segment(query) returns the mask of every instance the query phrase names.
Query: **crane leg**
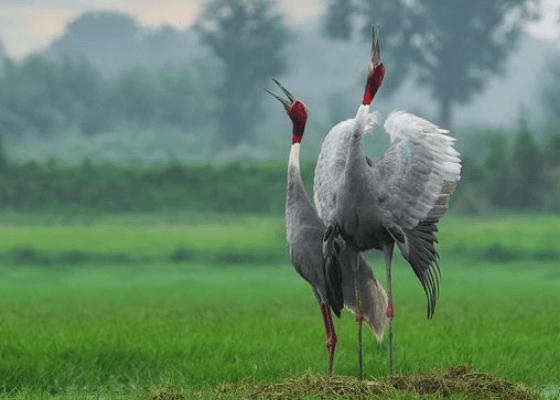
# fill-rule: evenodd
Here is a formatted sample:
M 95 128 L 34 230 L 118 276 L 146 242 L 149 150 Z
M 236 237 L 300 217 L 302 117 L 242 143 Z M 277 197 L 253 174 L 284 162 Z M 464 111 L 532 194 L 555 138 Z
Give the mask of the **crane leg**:
M 362 300 L 360 296 L 357 276 L 358 278 L 359 259 L 360 255 L 358 254 L 356 258 L 355 273 L 355 297 L 357 305 L 358 311 L 356 315 L 356 320 L 358 332 L 358 344 L 357 348 L 358 352 L 358 378 L 360 381 L 363 377 L 362 349 L 362 323 L 363 319 L 362 314 Z
M 362 317 L 361 308 L 356 316 L 356 320 L 358 329 L 358 378 L 360 381 L 363 377 L 362 351 Z
M 389 249 L 385 249 L 384 252 L 386 265 L 388 294 L 388 305 L 386 313 L 387 318 L 388 322 L 388 358 L 389 356 L 388 363 L 389 374 L 393 373 L 393 336 L 392 325 L 394 314 L 394 308 L 392 298 L 391 266 L 393 245 Z
M 330 307 L 326 303 L 321 303 L 321 310 L 325 329 L 326 339 L 326 345 L 328 353 L 328 360 L 327 375 L 332 375 L 333 373 L 334 356 L 336 344 L 337 340 L 332 320 Z

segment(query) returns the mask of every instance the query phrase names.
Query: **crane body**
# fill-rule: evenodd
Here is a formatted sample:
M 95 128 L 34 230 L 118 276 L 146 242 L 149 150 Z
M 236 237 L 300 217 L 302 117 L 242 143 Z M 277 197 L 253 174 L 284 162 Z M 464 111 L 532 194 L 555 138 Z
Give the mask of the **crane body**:
M 404 258 L 408 261 L 423 287 L 428 300 L 427 315 L 432 318 L 438 296 L 440 273 L 435 246 L 438 220 L 446 211 L 449 198 L 460 178 L 461 169 L 459 155 L 452 147 L 455 140 L 447 135 L 448 132 L 423 119 L 402 111 L 391 112 L 383 127 L 391 140 L 384 157 L 374 163 L 364 155 L 363 137 L 377 121 L 375 114 L 369 114 L 370 103 L 381 84 L 385 70 L 380 60 L 378 38 L 374 31 L 373 36 L 372 54 L 364 96 L 355 118 L 337 124 L 325 137 L 315 170 L 314 189 L 314 201 L 319 214 L 326 226 L 324 241 L 324 257 L 328 257 L 333 251 L 330 244 L 339 236 L 357 253 L 376 248 L 383 252 L 386 266 L 388 297 L 387 315 L 389 326 L 389 371 L 392 372 L 392 322 L 394 311 L 392 299 L 391 266 L 394 244 L 398 246 Z M 357 318 L 359 331 L 361 326 Z
M 378 340 L 382 340 L 387 320 L 385 311 L 387 307 L 387 296 L 384 289 L 377 281 L 368 265 L 359 252 L 355 251 L 339 238 L 334 239 L 332 245 L 335 250 L 327 259 L 323 258 L 325 225 L 309 200 L 301 177 L 299 158 L 303 134 L 307 117 L 307 111 L 304 105 L 293 97 L 278 81 L 274 81 L 286 95 L 288 100 L 279 97 L 266 90 L 282 103 L 293 124 L 292 141 L 288 164 L 286 206 L 286 222 L 287 242 L 291 261 L 298 274 L 309 283 L 320 306 L 326 337 L 326 346 L 329 355 L 327 373 L 331 374 L 333 370 L 334 354 L 337 340 L 331 314 L 331 309 L 339 318 L 344 307 L 355 313 L 360 313 Z M 360 285 L 355 285 L 357 275 Z M 357 271 L 350 265 L 357 264 Z

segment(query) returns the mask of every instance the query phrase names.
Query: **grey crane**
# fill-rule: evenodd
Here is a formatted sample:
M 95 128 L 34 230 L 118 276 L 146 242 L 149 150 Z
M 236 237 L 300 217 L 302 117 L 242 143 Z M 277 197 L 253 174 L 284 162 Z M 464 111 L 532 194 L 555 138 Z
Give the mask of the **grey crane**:
M 384 289 L 377 281 L 368 265 L 362 257 L 340 239 L 336 239 L 333 244 L 336 252 L 329 258 L 323 261 L 323 241 L 325 226 L 309 200 L 301 177 L 299 155 L 307 117 L 307 109 L 301 101 L 295 99 L 292 94 L 277 81 L 273 79 L 287 97 L 287 100 L 265 89 L 282 103 L 292 123 L 292 142 L 288 164 L 286 206 L 286 219 L 287 241 L 291 261 L 296 270 L 311 286 L 320 306 L 325 330 L 328 355 L 327 375 L 333 373 L 334 354 L 337 340 L 331 314 L 331 310 L 339 317 L 343 306 L 355 313 L 360 312 L 378 341 L 382 340 L 386 323 L 387 296 Z M 328 271 L 334 271 L 338 275 L 328 277 L 324 274 Z M 358 278 L 359 286 L 355 286 L 355 274 Z M 326 288 L 329 283 L 333 285 L 330 290 Z
M 315 170 L 314 189 L 314 202 L 319 215 L 326 225 L 324 240 L 324 258 L 332 257 L 335 242 L 339 235 L 356 254 L 372 249 L 381 250 L 384 255 L 387 277 L 388 304 L 387 315 L 389 326 L 389 370 L 391 374 L 393 357 L 392 326 L 394 307 L 392 299 L 391 262 L 395 243 L 421 282 L 427 297 L 427 316 L 432 319 L 439 291 L 440 270 L 437 262 L 438 254 L 435 248 L 437 223 L 446 211 L 449 198 L 460 178 L 460 154 L 451 147 L 455 140 L 446 131 L 423 119 L 403 111 L 393 111 L 383 126 L 391 141 L 383 158 L 373 164 L 364 154 L 363 137 L 376 121 L 376 115 L 369 113 L 369 106 L 381 84 L 386 70 L 380 58 L 378 37 L 374 30 L 371 60 L 364 96 L 355 118 L 344 121 L 334 126 L 324 139 Z

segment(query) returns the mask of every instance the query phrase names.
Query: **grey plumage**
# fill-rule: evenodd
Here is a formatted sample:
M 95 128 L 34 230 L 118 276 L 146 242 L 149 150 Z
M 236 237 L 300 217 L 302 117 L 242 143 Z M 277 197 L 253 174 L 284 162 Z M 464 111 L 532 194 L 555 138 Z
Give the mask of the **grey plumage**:
M 461 169 L 459 155 L 452 147 L 454 139 L 448 136 L 446 131 L 423 119 L 401 111 L 391 113 L 384 126 L 390 138 L 390 145 L 382 159 L 374 163 L 364 155 L 363 135 L 370 130 L 378 118 L 369 113 L 369 106 L 380 86 L 385 74 L 385 68 L 380 59 L 379 40 L 376 31 L 372 30 L 372 53 L 364 96 L 355 118 L 338 124 L 325 136 L 315 170 L 314 191 L 314 201 L 319 214 L 326 226 L 323 242 L 323 256 L 326 262 L 336 253 L 336 243 L 341 239 L 355 254 L 372 249 L 381 250 L 384 255 L 387 277 L 388 306 L 386 311 L 389 342 L 389 372 L 392 372 L 393 351 L 392 328 L 394 309 L 392 298 L 391 267 L 394 245 L 398 246 L 404 258 L 408 261 L 423 287 L 427 297 L 427 315 L 432 318 L 439 292 L 440 271 L 435 248 L 438 219 L 445 213 L 449 198 L 460 178 Z M 358 301 L 356 318 L 358 329 L 359 376 L 362 377 L 361 348 L 361 323 L 362 307 Z M 328 292 L 336 293 L 341 284 L 337 274 L 331 273 L 326 275 Z M 357 260 L 350 263 L 355 273 L 354 288 L 360 287 L 358 275 L 360 264 Z
M 460 156 L 452 147 L 454 139 L 447 135 L 446 131 L 414 115 L 400 111 L 391 113 L 384 126 L 390 138 L 390 145 L 384 156 L 378 162 L 368 163 L 363 152 L 363 136 L 371 127 L 371 122 L 376 120 L 368 112 L 370 107 L 361 105 L 355 118 L 341 123 L 334 127 L 325 138 L 315 171 L 314 192 L 315 204 L 326 225 L 336 226 L 338 233 L 357 251 L 376 249 L 386 251 L 396 243 L 404 257 L 410 264 L 425 290 L 428 300 L 428 316 L 432 317 L 438 295 L 440 274 L 435 247 L 437 228 L 436 224 L 447 208 L 448 199 L 460 177 Z
M 354 273 L 352 267 L 353 260 L 357 257 L 359 261 L 358 280 L 359 284 L 358 297 L 363 307 L 362 313 L 368 325 L 378 340 L 382 340 L 386 319 L 387 297 L 383 288 L 377 281 L 363 257 L 341 240 L 337 240 L 336 251 L 325 262 L 335 264 L 333 268 L 340 271 L 340 280 L 333 290 L 338 293 L 329 299 L 327 286 L 326 267 L 323 258 L 323 238 L 325 230 L 325 225 L 309 201 L 301 176 L 299 168 L 292 159 L 292 157 L 299 159 L 299 149 L 292 150 L 288 170 L 288 178 L 286 202 L 286 223 L 287 241 L 290 258 L 296 270 L 311 286 L 318 301 L 328 304 L 336 315 L 340 318 L 340 311 L 344 307 L 357 314 L 357 304 Z
M 336 337 L 330 314 L 331 308 L 338 317 L 344 306 L 354 313 L 361 311 L 368 325 L 378 340 L 382 339 L 386 322 L 387 294 L 375 279 L 371 270 L 361 255 L 338 238 L 324 249 L 325 224 L 319 216 L 309 200 L 301 177 L 299 158 L 300 150 L 307 114 L 306 108 L 275 80 L 290 101 L 283 99 L 269 92 L 282 102 L 293 124 L 292 144 L 288 164 L 286 204 L 286 222 L 287 242 L 291 261 L 298 273 L 310 284 L 321 307 L 327 340 L 327 347 L 329 355 L 328 373 L 332 373 Z M 356 275 L 355 268 L 356 262 L 359 267 Z M 360 283 L 356 289 L 356 276 Z M 327 257 L 323 256 L 325 252 L 329 253 Z

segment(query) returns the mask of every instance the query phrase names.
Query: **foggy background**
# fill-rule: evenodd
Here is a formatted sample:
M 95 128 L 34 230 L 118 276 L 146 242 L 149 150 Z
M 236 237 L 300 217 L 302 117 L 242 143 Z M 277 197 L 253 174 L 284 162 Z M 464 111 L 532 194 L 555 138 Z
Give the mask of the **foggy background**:
M 387 69 L 385 80 L 372 105 L 385 118 L 392 109 L 405 109 L 451 130 L 463 159 L 463 180 L 455 196 L 464 211 L 506 206 L 556 210 L 560 158 L 560 60 L 557 33 L 559 4 L 532 0 L 472 1 L 467 4 L 458 1 L 428 0 L 405 2 L 332 0 L 293 2 L 261 0 L 218 0 L 178 3 L 168 0 L 159 14 L 144 1 L 127 10 L 87 8 L 70 18 L 55 13 L 39 0 L 22 6 L 10 1 L 0 3 L 0 20 L 7 26 L 0 33 L 0 124 L 2 164 L 32 167 L 37 171 L 74 166 L 84 169 L 105 165 L 142 170 L 172 166 L 214 165 L 226 166 L 236 162 L 277 162 L 279 172 L 287 159 L 291 126 L 280 104 L 263 90 L 273 87 L 273 76 L 309 107 L 309 118 L 303 144 L 302 162 L 310 174 L 324 136 L 335 123 L 354 116 L 362 95 L 370 53 L 371 24 L 376 26 L 380 35 L 381 55 Z M 58 31 L 31 53 L 8 43 L 30 44 L 23 39 L 22 13 L 34 11 L 55 17 L 46 31 Z M 367 152 L 374 158 L 384 153 L 388 141 L 380 127 L 366 141 Z M 17 205 L 22 193 L 44 192 L 52 189 L 22 188 L 6 183 L 5 198 Z M 141 23 L 134 14 L 153 16 L 152 24 Z M 60 10 L 70 10 L 70 4 L 60 1 Z M 207 173 L 189 169 L 183 176 Z M 100 186 L 128 186 L 121 181 Z M 99 197 L 113 192 L 102 189 Z M 272 204 L 262 210 L 278 210 Z M 278 175 L 279 189 L 284 178 Z
M 270 396 L 279 396 L 274 382 L 298 382 L 311 397 L 310 373 L 324 375 L 326 359 L 320 315 L 310 287 L 290 265 L 284 217 L 291 124 L 281 104 L 263 89 L 280 92 L 270 78 L 276 78 L 308 107 L 309 115 L 301 150 L 301 173 L 308 195 L 312 194 L 313 172 L 322 140 L 334 123 L 354 116 L 362 99 L 370 55 L 372 23 L 378 31 L 386 76 L 372 104 L 384 120 L 391 109 L 405 109 L 451 130 L 462 158 L 461 176 L 437 232 L 442 280 L 436 319 L 427 322 L 424 294 L 414 272 L 397 250 L 393 259 L 396 329 L 395 372 L 425 388 L 443 388 L 439 376 L 453 377 L 454 387 L 495 390 L 533 389 L 544 398 L 560 400 L 558 359 L 560 262 L 560 0 L 107 0 L 0 0 L 0 365 L 0 397 L 13 399 L 128 398 L 248 398 L 262 382 Z M 339 338 L 335 371 L 338 378 L 316 385 L 318 399 L 329 385 L 356 374 L 355 319 L 348 313 L 335 323 Z M 364 363 L 368 383 L 387 374 L 387 345 L 364 333 Z M 367 154 L 374 160 L 386 151 L 388 140 L 381 127 L 365 138 Z M 365 255 L 381 287 L 386 283 L 383 256 L 376 250 Z M 345 396 L 359 389 L 354 378 L 348 390 L 333 386 L 331 394 Z M 509 380 L 496 386 L 480 371 Z M 423 384 L 430 375 L 435 385 Z

